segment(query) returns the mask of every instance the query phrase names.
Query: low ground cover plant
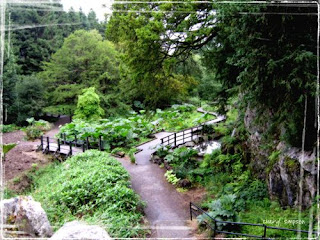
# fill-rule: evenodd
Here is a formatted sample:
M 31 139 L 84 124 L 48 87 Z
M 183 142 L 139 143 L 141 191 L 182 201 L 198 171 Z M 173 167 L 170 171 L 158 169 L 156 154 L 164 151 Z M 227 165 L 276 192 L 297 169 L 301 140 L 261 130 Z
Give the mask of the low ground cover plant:
M 94 150 L 89 150 L 84 153 L 71 157 L 61 164 L 53 164 L 33 174 L 33 186 L 30 194 L 38 201 L 40 201 L 47 213 L 51 224 L 57 227 L 61 227 L 66 221 L 70 221 L 74 219 L 81 219 L 93 224 L 102 225 L 112 237 L 121 237 L 125 238 L 140 237 L 145 237 L 146 231 L 138 227 L 143 223 L 143 210 L 144 204 L 139 197 L 130 187 L 129 175 L 122 165 L 107 153 Z

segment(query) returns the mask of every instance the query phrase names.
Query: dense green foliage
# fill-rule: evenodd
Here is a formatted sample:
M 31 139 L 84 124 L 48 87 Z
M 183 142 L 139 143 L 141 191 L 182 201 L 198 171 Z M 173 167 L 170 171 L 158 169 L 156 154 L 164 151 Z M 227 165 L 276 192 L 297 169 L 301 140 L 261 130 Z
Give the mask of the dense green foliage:
M 71 8 L 68 12 L 64 12 L 62 5 L 56 1 L 40 7 L 36 6 L 27 6 L 22 3 L 20 5 L 14 4 L 9 4 L 7 8 L 7 21 L 9 21 L 9 11 L 11 15 L 10 18 L 13 31 L 11 37 L 14 50 L 14 55 L 17 56 L 18 61 L 17 62 L 21 69 L 23 75 L 27 75 L 41 71 L 41 62 L 49 60 L 52 54 L 58 50 L 67 36 L 76 30 L 83 29 L 97 29 L 101 31 L 102 24 L 99 24 L 93 11 L 87 16 L 80 10 L 76 12 Z M 33 26 L 37 25 L 39 27 L 30 27 L 29 25 Z
M 144 142 L 149 135 L 156 132 L 164 130 L 170 131 L 173 130 L 181 130 L 199 124 L 213 117 L 214 116 L 197 113 L 194 106 L 186 104 L 187 105 L 174 105 L 170 108 L 163 110 L 158 109 L 156 112 L 147 112 L 144 110 L 140 110 L 140 114 L 133 112 L 125 117 L 119 117 L 107 119 L 100 119 L 96 121 L 87 121 L 78 119 L 74 119 L 72 123 L 67 124 L 60 128 L 60 133 L 65 133 L 68 140 L 74 140 L 74 136 L 76 135 L 78 140 L 83 140 L 84 142 L 88 136 L 92 143 L 97 145 L 99 136 L 102 136 L 104 147 L 107 150 L 119 147 L 131 148 L 139 143 Z
M 6 26 L 11 26 L 10 32 L 8 32 L 8 39 L 5 39 L 3 86 L 5 90 L 3 95 L 4 115 L 4 123 L 10 123 L 23 124 L 24 119 L 41 113 L 44 102 L 43 91 L 44 93 L 44 86 L 42 76 L 38 80 L 35 76 L 27 77 L 26 76 L 33 75 L 41 71 L 42 61 L 49 61 L 52 55 L 62 46 L 64 39 L 77 29 L 96 29 L 103 33 L 105 28 L 103 23 L 99 23 L 94 12 L 90 11 L 87 17 L 82 11 L 76 12 L 72 9 L 68 12 L 64 12 L 59 1 L 53 1 L 45 5 L 34 3 L 34 5 L 19 3 L 8 4 L 6 10 Z
M 281 15 L 286 11 L 285 7 L 272 5 L 268 6 L 261 4 L 242 4 L 238 2 L 234 4 L 206 3 L 195 3 L 190 0 L 182 2 L 173 3 L 165 2 L 155 2 L 119 4 L 113 4 L 114 12 L 107 27 L 108 38 L 116 42 L 123 53 L 123 60 L 128 77 L 133 84 L 129 88 L 136 89 L 135 84 L 148 85 L 145 102 L 151 99 L 147 94 L 152 93 L 153 84 L 162 84 L 166 82 L 160 76 L 165 76 L 168 68 L 173 76 L 177 68 L 172 66 L 182 62 L 187 65 L 191 61 L 195 51 L 202 57 L 200 65 L 205 72 L 200 80 L 199 94 L 206 99 L 211 98 L 205 90 L 214 89 L 212 95 L 217 97 L 220 103 L 221 110 L 225 111 L 226 100 L 231 96 L 241 94 L 241 107 L 243 112 L 248 105 L 258 107 L 257 118 L 263 125 L 266 121 L 270 121 L 270 129 L 266 133 L 267 137 L 279 138 L 294 146 L 301 147 L 301 140 L 303 125 L 304 105 L 307 101 L 307 125 L 306 134 L 311 137 L 306 138 L 306 148 L 312 149 L 315 139 L 315 130 L 314 126 L 315 110 L 314 102 L 316 78 L 316 42 L 317 19 L 314 15 L 303 14 L 317 9 L 293 7 L 289 9 L 293 14 Z M 161 96 L 162 92 L 169 94 L 165 97 L 170 100 L 170 88 L 175 89 L 166 83 L 167 88 L 157 89 L 157 96 Z M 157 103 L 158 99 L 154 96 L 153 103 Z M 275 14 L 260 14 L 265 12 L 272 12 Z M 270 112 L 269 117 L 265 118 L 266 112 Z M 239 14 L 244 12 L 249 14 Z
M 19 127 L 18 127 L 14 124 L 10 124 L 6 125 L 1 125 L 0 128 L 2 133 L 6 133 L 15 131 L 19 129 Z
M 37 139 L 43 135 L 44 133 L 45 132 L 51 129 L 52 126 L 53 125 L 48 122 L 44 120 L 41 119 L 36 121 L 33 117 L 26 120 L 29 124 L 29 126 L 25 128 L 25 130 L 26 136 L 28 140 L 32 140 Z
M 189 104 L 185 104 L 179 105 L 175 104 L 170 108 L 162 110 L 158 108 L 152 118 L 155 123 L 156 121 L 158 130 L 164 129 L 168 131 L 178 131 L 186 129 L 195 126 L 200 125 L 200 123 L 214 119 L 214 116 L 207 114 L 203 114 L 196 111 L 196 106 Z
M 65 222 L 75 219 L 82 219 L 90 223 L 103 225 L 112 237 L 121 237 L 126 238 L 143 236 L 144 230 L 139 228 L 139 224 L 142 223 L 142 214 L 143 204 L 136 193 L 130 188 L 129 175 L 117 160 L 113 159 L 107 153 L 91 150 L 68 159 L 63 164 L 53 164 L 37 172 L 33 176 L 33 189 L 31 193 L 36 200 L 40 201 L 46 212 L 52 225 L 58 227 L 62 226 Z
M 79 140 L 84 140 L 88 137 L 94 138 L 97 142 L 99 136 L 102 136 L 104 144 L 104 148 L 107 149 L 124 146 L 127 147 L 134 146 L 139 139 L 147 136 L 153 132 L 154 126 L 148 121 L 144 115 L 134 114 L 126 118 L 106 119 L 102 119 L 98 121 L 94 122 L 88 122 L 79 120 L 75 120 L 71 123 L 67 124 L 60 128 L 60 133 L 65 133 L 72 141 L 75 134 Z
M 96 88 L 93 87 L 86 89 L 83 90 L 83 94 L 78 96 L 77 108 L 76 108 L 74 117 L 75 119 L 88 120 L 97 120 L 101 118 L 104 114 L 104 110 L 100 107 L 100 100 L 99 96 L 95 93 L 95 89 Z
M 77 97 L 84 88 L 95 87 L 102 100 L 102 106 L 105 108 L 113 108 L 117 107 L 116 99 L 117 88 L 117 84 L 119 80 L 117 53 L 112 43 L 108 41 L 103 40 L 102 36 L 95 30 L 90 31 L 78 30 L 66 38 L 61 48 L 54 54 L 49 62 L 44 63 L 43 70 L 39 75 L 46 82 L 46 91 L 47 107 L 46 111 L 50 112 L 65 113 L 69 114 L 74 111 L 76 104 Z
M 45 104 L 43 99 L 44 89 L 44 84 L 42 80 L 33 75 L 29 76 L 21 76 L 21 77 L 16 84 L 15 88 L 16 92 L 16 99 L 14 105 L 17 111 L 13 115 L 17 116 L 16 121 L 17 124 L 20 124 L 24 122 L 26 118 L 31 117 L 37 117 L 41 113 L 43 108 Z

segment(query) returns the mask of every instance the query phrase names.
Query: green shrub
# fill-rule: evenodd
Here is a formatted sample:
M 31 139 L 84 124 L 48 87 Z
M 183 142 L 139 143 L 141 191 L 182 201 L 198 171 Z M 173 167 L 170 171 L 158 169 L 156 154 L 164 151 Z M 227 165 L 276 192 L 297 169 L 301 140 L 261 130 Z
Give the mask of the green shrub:
M 100 106 L 100 100 L 99 95 L 95 93 L 95 88 L 93 87 L 89 87 L 91 88 L 84 89 L 82 95 L 79 95 L 78 100 L 77 107 L 75 111 L 74 117 L 75 119 L 90 120 L 95 120 L 99 119 L 105 114 L 103 109 Z
M 297 229 L 298 226 L 295 222 L 299 219 L 301 222 L 301 230 L 308 230 L 309 220 L 309 211 L 302 211 L 300 220 L 299 218 L 299 210 L 290 208 L 284 209 L 280 206 L 278 202 L 274 201 L 270 201 L 269 199 L 265 199 L 262 201 L 249 202 L 246 211 L 239 212 L 239 217 L 241 222 L 245 222 L 259 224 L 265 224 L 268 226 L 284 228 L 293 229 Z M 298 233 L 288 231 L 284 231 L 271 229 L 267 229 L 267 237 L 270 238 L 283 239 L 296 238 Z M 256 235 L 263 235 L 263 228 L 253 228 L 249 226 L 242 226 L 241 232 Z M 307 239 L 308 234 L 302 234 L 301 237 Z
M 51 224 L 57 227 L 61 226 L 67 221 L 75 219 L 82 219 L 95 224 L 103 225 L 112 237 L 120 237 L 124 238 L 137 237 L 143 237 L 146 232 L 138 227 L 143 218 L 142 209 L 144 205 L 137 194 L 130 187 L 129 174 L 120 163 L 106 153 L 95 150 L 89 150 L 84 153 L 71 157 L 61 164 L 52 165 L 33 174 L 33 189 L 31 194 L 38 202 L 39 200 L 47 213 Z
M 42 136 L 43 135 L 43 131 L 39 128 L 37 126 L 33 126 L 32 124 L 32 126 L 28 126 L 25 130 L 26 136 L 28 140 L 33 140 L 38 138 Z
M 180 179 L 176 177 L 176 176 L 173 172 L 172 170 L 167 170 L 169 171 L 166 171 L 165 175 L 164 175 L 169 183 L 174 184 L 172 185 L 176 185 L 179 181 Z
M 236 201 L 236 196 L 234 195 L 225 195 L 217 199 L 213 200 L 209 205 L 208 215 L 212 218 L 216 220 L 225 221 L 230 221 L 234 222 L 238 221 L 237 209 L 234 206 L 234 205 Z M 237 226 L 233 226 L 229 224 L 217 222 L 217 228 L 220 230 L 229 230 L 236 231 Z M 212 224 L 213 224 L 212 220 L 209 218 L 204 214 L 201 215 L 197 217 L 197 218 L 200 224 L 204 221 L 208 221 Z
M 1 131 L 4 133 L 12 132 L 15 131 L 19 129 L 15 124 L 10 124 L 8 125 L 0 125 L 1 127 Z
M 29 126 L 25 128 L 25 130 L 26 136 L 28 140 L 32 140 L 36 139 L 40 137 L 45 133 L 43 132 L 50 130 L 52 126 L 53 125 L 46 121 L 41 119 L 37 121 L 32 117 L 31 118 L 27 118 L 26 120 L 29 124 Z
M 171 148 L 169 147 L 171 146 L 166 145 L 168 146 L 164 146 L 160 144 L 161 145 L 157 145 L 156 148 L 156 155 L 160 157 L 161 158 L 163 158 L 169 154 Z
M 215 131 L 214 124 L 204 124 L 202 130 L 203 133 L 206 134 L 213 134 Z
M 51 129 L 52 125 L 53 124 L 51 124 L 47 121 L 40 119 L 38 121 L 34 121 L 33 125 L 37 127 L 42 131 L 47 131 Z
M 182 105 L 174 105 L 170 108 L 163 110 L 157 109 L 155 115 L 154 113 L 152 117 L 152 121 L 158 121 L 157 130 L 165 129 L 167 131 L 178 131 L 192 127 L 201 123 L 216 118 L 209 114 L 204 114 L 197 112 L 196 107 L 190 104 L 184 104 Z
M 138 143 L 139 139 L 143 139 L 149 135 L 154 131 L 154 127 L 144 115 L 139 115 L 133 112 L 128 118 L 121 117 L 110 120 L 111 119 L 102 119 L 98 121 L 94 122 L 80 120 L 76 119 L 71 123 L 67 124 L 60 128 L 60 133 L 66 133 L 68 140 L 73 140 L 75 134 L 79 140 L 84 140 L 88 137 L 94 138 L 93 143 L 98 144 L 98 140 L 99 136 L 102 136 L 104 144 L 108 145 L 108 148 L 125 147 L 130 147 L 134 146 Z

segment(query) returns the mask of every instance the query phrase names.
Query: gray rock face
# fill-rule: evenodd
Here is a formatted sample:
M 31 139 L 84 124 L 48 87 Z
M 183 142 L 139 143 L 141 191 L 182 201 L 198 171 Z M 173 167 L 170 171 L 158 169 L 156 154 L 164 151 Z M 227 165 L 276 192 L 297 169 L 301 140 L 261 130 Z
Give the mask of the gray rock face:
M 96 225 L 88 225 L 85 223 L 77 221 L 73 221 L 65 224 L 49 239 L 55 240 L 72 239 L 86 240 L 84 239 L 111 239 L 109 235 L 105 230 L 100 227 Z
M 311 205 L 316 192 L 316 176 L 317 170 L 315 162 L 316 157 L 314 153 L 310 152 L 304 152 L 300 149 L 288 146 L 283 142 L 276 140 L 271 143 L 275 147 L 271 150 L 260 147 L 265 144 L 271 144 L 264 141 L 261 134 L 266 131 L 269 127 L 268 121 L 257 124 L 255 123 L 256 111 L 248 108 L 245 114 L 244 124 L 250 135 L 247 142 L 251 152 L 252 162 L 251 167 L 261 179 L 267 179 L 269 194 L 272 199 L 278 199 L 283 206 L 287 205 L 294 206 L 301 204 L 303 207 L 307 207 Z M 279 151 L 280 153 L 277 160 L 273 163 L 270 162 L 269 157 L 273 151 Z M 267 111 L 264 114 L 266 119 L 271 119 L 272 113 Z M 298 202 L 300 198 L 302 202 Z
M 33 200 L 32 196 L 24 197 L 21 196 L 7 200 L 0 201 L 3 207 L 4 215 L 4 220 L 3 224 L 7 224 L 7 223 L 16 225 L 19 231 L 23 231 L 35 237 L 48 237 L 52 236 L 53 232 L 52 233 L 52 228 L 48 220 L 47 216 L 40 203 Z

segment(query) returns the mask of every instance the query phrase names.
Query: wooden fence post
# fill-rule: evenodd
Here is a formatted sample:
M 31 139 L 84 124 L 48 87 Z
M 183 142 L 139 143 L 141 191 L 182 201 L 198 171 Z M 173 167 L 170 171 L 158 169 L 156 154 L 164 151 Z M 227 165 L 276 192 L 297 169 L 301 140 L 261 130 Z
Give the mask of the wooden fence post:
M 85 143 L 83 141 L 82 147 L 82 151 L 85 152 Z
M 177 145 L 176 133 L 174 133 L 174 140 L 175 148 Z

